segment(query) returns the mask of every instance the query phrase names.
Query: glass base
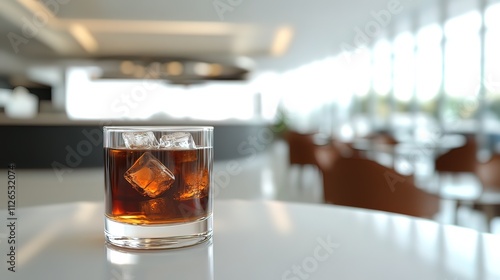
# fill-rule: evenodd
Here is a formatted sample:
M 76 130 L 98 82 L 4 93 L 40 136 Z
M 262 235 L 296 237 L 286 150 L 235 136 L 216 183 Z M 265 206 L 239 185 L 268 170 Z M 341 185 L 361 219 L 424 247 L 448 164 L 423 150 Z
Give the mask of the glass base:
M 106 241 L 116 246 L 127 248 L 140 249 L 163 249 L 178 248 L 196 245 L 211 239 L 212 235 L 212 213 L 210 216 L 190 223 L 159 225 L 135 225 L 116 222 L 105 216 L 105 237 Z

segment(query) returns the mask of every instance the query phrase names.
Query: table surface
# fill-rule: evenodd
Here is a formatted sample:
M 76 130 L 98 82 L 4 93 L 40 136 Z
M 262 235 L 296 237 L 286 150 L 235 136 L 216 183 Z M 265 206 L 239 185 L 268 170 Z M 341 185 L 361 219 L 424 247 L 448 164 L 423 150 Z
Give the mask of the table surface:
M 14 232 L 6 232 L 6 226 L 2 226 L 0 233 L 2 261 L 0 279 L 102 279 L 109 280 L 144 279 L 387 279 L 440 279 L 444 280 L 483 279 L 500 279 L 500 236 L 482 233 L 469 229 L 448 225 L 443 225 L 427 220 L 375 211 L 328 205 L 319 205 L 266 201 L 216 200 L 214 206 L 215 233 L 212 242 L 182 249 L 146 251 L 125 250 L 105 245 L 103 235 L 103 203 L 85 202 L 21 208 L 15 210 L 15 220 L 10 220 L 6 209 L 0 209 L 0 216 L 4 222 L 15 222 Z M 10 272 L 6 261 L 10 252 L 6 241 L 12 235 L 15 239 L 15 272 Z

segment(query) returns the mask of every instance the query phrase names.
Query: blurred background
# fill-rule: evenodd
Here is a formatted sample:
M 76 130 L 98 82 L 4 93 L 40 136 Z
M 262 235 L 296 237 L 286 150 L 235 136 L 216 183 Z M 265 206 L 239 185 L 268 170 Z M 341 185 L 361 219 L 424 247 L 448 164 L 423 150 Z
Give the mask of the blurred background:
M 497 130 L 500 111 L 500 70 L 497 64 L 499 6 L 493 1 L 356 1 L 348 4 L 329 1 L 302 2 L 248 3 L 243 0 L 221 1 L 150 1 L 141 4 L 135 1 L 10 0 L 0 3 L 0 58 L 2 123 L 9 123 L 10 118 L 30 116 L 35 123 L 37 119 L 102 120 L 227 120 L 271 122 L 286 115 L 290 127 L 303 131 L 318 131 L 349 138 L 380 130 L 406 130 L 434 125 L 442 128 L 484 134 L 482 144 L 495 147 L 496 137 L 486 137 Z M 25 87 L 37 97 L 36 107 L 17 108 L 28 112 L 13 112 L 17 98 L 11 98 L 11 90 L 19 86 Z
M 213 125 L 215 129 L 215 147 L 216 171 L 224 172 L 228 161 L 237 160 L 244 171 L 232 177 L 219 196 L 230 198 L 266 198 L 325 203 L 325 162 L 330 162 L 325 146 L 341 144 L 347 149 L 335 149 L 338 155 L 354 154 L 416 179 L 424 189 L 429 189 L 431 177 L 443 173 L 455 178 L 471 174 L 473 190 L 455 190 L 473 204 L 484 192 L 486 182 L 478 175 L 477 166 L 491 161 L 500 149 L 500 0 L 431 0 L 275 1 L 218 0 L 213 1 L 51 0 L 5 0 L 0 3 L 0 89 L 1 165 L 15 163 L 24 175 L 26 194 L 26 204 L 101 198 L 100 189 L 90 194 L 76 187 L 102 183 L 102 125 Z M 293 151 L 307 151 L 306 145 L 291 147 L 290 132 L 309 136 L 314 148 L 307 154 L 314 158 L 310 161 L 294 160 Z M 44 194 L 35 185 L 45 185 L 53 190 L 53 195 Z M 466 224 L 473 212 L 466 212 L 462 224 Z M 439 157 L 450 152 L 450 156 L 441 163 Z M 486 229 L 490 226 L 483 224 L 475 228 Z M 294 170 L 297 164 L 307 170 Z M 443 221 L 452 222 L 453 214 Z M 462 200 L 451 197 L 459 205 Z M 496 198 L 490 204 L 500 204 Z M 468 165 L 456 167 L 453 163 Z

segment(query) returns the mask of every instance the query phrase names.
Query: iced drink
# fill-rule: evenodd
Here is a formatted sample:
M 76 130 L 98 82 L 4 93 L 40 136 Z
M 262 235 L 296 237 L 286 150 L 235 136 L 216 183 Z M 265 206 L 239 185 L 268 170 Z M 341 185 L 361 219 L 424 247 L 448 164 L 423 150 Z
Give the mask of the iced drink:
M 157 224 L 187 222 L 193 221 L 205 217 L 208 213 L 209 208 L 210 173 L 210 159 L 212 152 L 212 148 L 204 148 L 189 150 L 178 150 L 158 149 L 154 150 L 132 149 L 121 149 L 105 148 L 106 188 L 106 216 L 115 221 L 132 224 Z
M 203 242 L 212 237 L 212 196 L 211 192 L 213 156 L 213 127 L 104 127 L 105 206 L 105 235 L 108 242 L 118 246 L 136 248 L 175 248 L 188 246 Z

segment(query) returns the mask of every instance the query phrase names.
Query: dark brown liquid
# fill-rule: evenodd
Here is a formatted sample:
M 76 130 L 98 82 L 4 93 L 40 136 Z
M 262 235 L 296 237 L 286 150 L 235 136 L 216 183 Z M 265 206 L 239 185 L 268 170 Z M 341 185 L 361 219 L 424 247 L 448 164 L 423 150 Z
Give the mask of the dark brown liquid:
M 205 148 L 190 150 L 162 150 L 120 149 L 105 148 L 105 184 L 106 214 L 110 219 L 120 222 L 135 224 L 155 224 L 174 223 L 194 221 L 207 216 L 211 210 L 211 167 L 212 148 Z M 169 176 L 175 176 L 175 180 Z

